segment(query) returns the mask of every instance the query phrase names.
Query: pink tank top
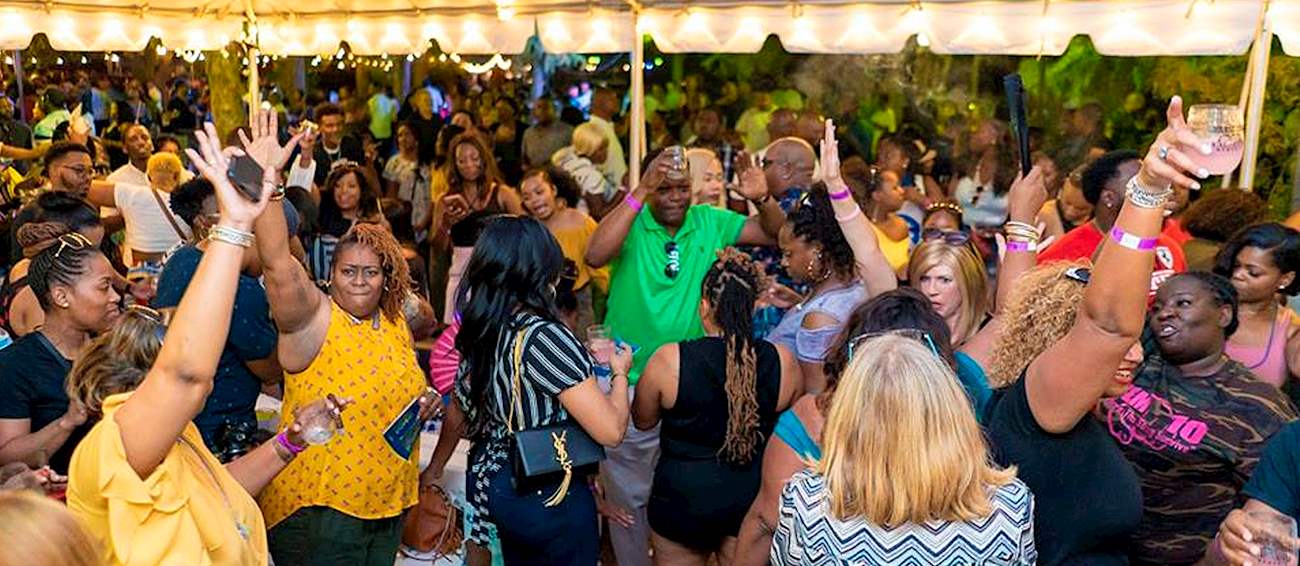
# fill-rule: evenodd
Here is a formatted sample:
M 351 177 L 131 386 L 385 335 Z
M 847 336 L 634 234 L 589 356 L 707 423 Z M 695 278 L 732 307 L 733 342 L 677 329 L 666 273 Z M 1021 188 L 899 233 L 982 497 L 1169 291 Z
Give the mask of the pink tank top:
M 1246 366 L 1260 379 L 1280 388 L 1285 384 L 1290 375 L 1285 356 L 1289 329 L 1294 313 L 1291 309 L 1283 307 L 1279 311 L 1266 343 L 1261 346 L 1242 346 L 1229 341 L 1225 346 L 1225 353 L 1234 360 Z

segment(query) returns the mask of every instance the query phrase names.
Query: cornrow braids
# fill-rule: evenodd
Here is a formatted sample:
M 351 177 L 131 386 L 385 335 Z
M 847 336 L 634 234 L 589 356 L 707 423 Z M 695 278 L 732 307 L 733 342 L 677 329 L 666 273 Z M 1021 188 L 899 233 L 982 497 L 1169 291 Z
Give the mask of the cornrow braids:
M 334 258 L 336 263 L 343 249 L 352 245 L 362 245 L 368 247 L 378 255 L 384 276 L 384 286 L 381 292 L 380 307 L 386 317 L 396 320 L 402 320 L 402 305 L 411 291 L 410 270 L 400 246 L 397 241 L 387 229 L 380 225 L 369 223 L 358 223 L 346 232 L 337 243 Z
M 86 237 L 76 232 L 69 232 L 57 237 L 55 241 L 32 258 L 28 273 L 28 284 L 35 295 L 42 309 L 48 311 L 51 305 L 49 293 L 52 287 L 56 285 L 72 286 L 76 284 L 77 280 L 88 272 L 88 260 L 96 254 L 102 253 Z
M 725 391 L 728 402 L 727 433 L 719 454 L 725 459 L 736 464 L 748 464 L 753 458 L 762 438 L 759 428 L 756 375 L 756 350 L 753 335 L 753 308 L 763 283 L 763 277 L 753 262 L 734 248 L 729 247 L 719 252 L 717 260 L 704 278 L 703 291 L 712 309 L 715 322 L 721 327 L 723 338 L 726 342 L 726 370 Z
M 1224 329 L 1224 339 L 1231 337 L 1239 327 L 1238 306 L 1238 295 L 1236 290 L 1228 279 L 1220 275 L 1205 271 L 1190 271 L 1175 275 L 1166 281 L 1165 284 L 1177 278 L 1191 278 L 1195 280 L 1211 293 L 1215 304 L 1219 306 L 1230 306 L 1231 312 L 1231 318 L 1229 323 Z

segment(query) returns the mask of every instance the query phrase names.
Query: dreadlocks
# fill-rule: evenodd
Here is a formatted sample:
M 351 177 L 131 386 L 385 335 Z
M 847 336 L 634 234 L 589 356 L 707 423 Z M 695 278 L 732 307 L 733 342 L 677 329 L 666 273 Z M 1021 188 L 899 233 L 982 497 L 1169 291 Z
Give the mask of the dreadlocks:
M 756 395 L 756 353 L 753 335 L 753 311 L 756 298 L 761 291 L 762 277 L 756 267 L 748 257 L 733 248 L 726 248 L 718 253 L 718 258 L 704 278 L 702 295 L 708 300 L 715 321 L 722 330 L 722 336 L 726 342 L 726 372 L 725 391 L 728 402 L 728 418 L 726 435 L 720 454 L 727 460 L 737 464 L 745 464 L 751 461 L 762 438 L 759 428 L 758 405 Z
M 410 270 L 402 251 L 397 241 L 388 230 L 377 224 L 365 223 L 358 223 L 345 233 L 337 243 L 334 257 L 336 262 L 346 246 L 362 245 L 370 248 L 379 258 L 384 277 L 384 286 L 381 294 L 380 307 L 385 316 L 391 319 L 400 320 L 402 316 L 402 305 L 411 291 Z

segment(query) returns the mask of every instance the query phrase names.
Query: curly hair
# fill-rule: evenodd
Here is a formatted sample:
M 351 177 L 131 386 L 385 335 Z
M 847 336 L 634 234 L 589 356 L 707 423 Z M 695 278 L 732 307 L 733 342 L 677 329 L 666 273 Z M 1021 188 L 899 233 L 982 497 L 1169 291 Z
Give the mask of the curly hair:
M 343 250 L 352 245 L 361 245 L 369 248 L 379 257 L 384 279 L 384 286 L 381 292 L 380 307 L 384 315 L 391 320 L 402 320 L 402 306 L 411 290 L 411 278 L 409 266 L 403 254 L 402 248 L 391 232 L 382 226 L 369 223 L 358 223 L 346 232 L 339 240 L 335 248 L 334 263 L 338 262 Z
M 786 223 L 791 228 L 793 235 L 812 245 L 819 246 L 822 254 L 822 262 L 835 274 L 842 277 L 853 277 L 855 270 L 855 261 L 853 253 L 839 226 L 824 184 L 817 183 L 806 193 L 797 206 L 787 214 Z
M 1265 221 L 1268 214 L 1267 203 L 1254 193 L 1235 189 L 1220 189 L 1209 192 L 1190 205 L 1181 218 L 1182 227 L 1195 237 L 1215 242 L 1225 242 L 1246 227 Z
M 107 332 L 96 337 L 87 345 L 69 373 L 65 386 L 69 398 L 84 405 L 91 416 L 97 417 L 102 414 L 103 400 L 112 395 L 132 391 L 138 387 L 153 364 L 161 348 L 166 328 L 165 317 L 160 313 L 146 307 L 133 306 L 124 310 L 121 319 Z
M 541 176 L 543 180 L 554 188 L 557 200 L 564 202 L 570 208 L 576 207 L 579 203 L 581 192 L 575 179 L 566 171 L 554 165 L 548 164 L 528 170 L 520 179 L 521 186 L 524 181 L 536 176 Z
M 1003 326 L 994 343 L 988 371 L 989 385 L 995 389 L 1005 387 L 1015 382 L 1034 359 L 1067 334 L 1074 323 L 1084 295 L 1085 284 L 1065 276 L 1064 272 L 1072 267 L 1087 266 L 1087 263 L 1064 262 L 1051 262 L 1037 267 L 1018 279 L 999 318 Z
M 728 415 L 726 436 L 719 454 L 732 463 L 747 464 L 756 456 L 763 440 L 758 414 L 756 349 L 753 334 L 753 316 L 754 304 L 762 288 L 763 276 L 751 258 L 733 248 L 729 247 L 718 252 L 717 259 L 704 278 L 702 295 L 709 303 L 715 322 L 721 327 L 726 346 L 726 377 L 724 386 L 728 404 Z
M 201 212 L 203 200 L 215 196 L 214 188 L 210 181 L 200 175 L 188 181 L 181 184 L 171 193 L 169 207 L 172 212 L 189 226 L 193 227 Z

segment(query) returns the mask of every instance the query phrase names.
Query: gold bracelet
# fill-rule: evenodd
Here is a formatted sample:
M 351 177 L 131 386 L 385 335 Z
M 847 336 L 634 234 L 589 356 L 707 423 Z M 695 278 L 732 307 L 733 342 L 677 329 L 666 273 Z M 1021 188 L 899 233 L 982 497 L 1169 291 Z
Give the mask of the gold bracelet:
M 222 242 L 244 248 L 250 247 L 254 241 L 254 237 L 252 233 L 218 224 L 210 229 L 208 239 L 211 241 Z

